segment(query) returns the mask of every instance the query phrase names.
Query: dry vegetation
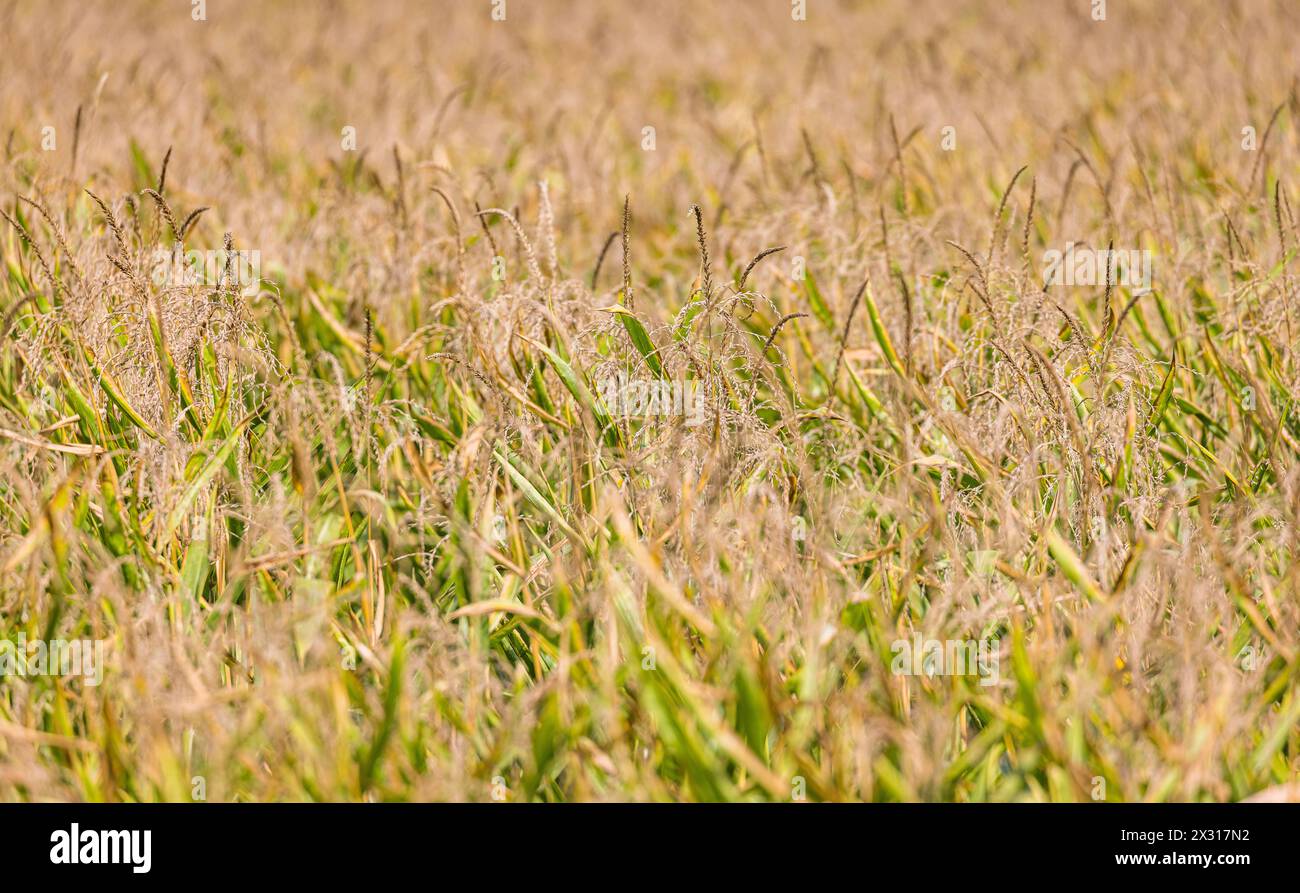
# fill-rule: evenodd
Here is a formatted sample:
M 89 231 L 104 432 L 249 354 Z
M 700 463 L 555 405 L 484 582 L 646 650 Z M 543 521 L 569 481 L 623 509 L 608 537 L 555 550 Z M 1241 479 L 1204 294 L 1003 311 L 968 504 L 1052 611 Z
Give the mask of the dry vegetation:
M 1089 800 L 1236 800 L 1295 784 L 1300 768 L 1300 597 L 1295 560 L 1300 461 L 1296 85 L 1294 3 L 1111 3 L 1102 23 L 1085 0 L 995 3 L 809 1 L 807 22 L 793 21 L 789 2 L 508 2 L 506 22 L 493 22 L 491 1 L 273 4 L 211 1 L 197 23 L 184 3 L 18 2 L 0 5 L 0 332 L 0 638 L 103 640 L 103 684 L 56 676 L 0 677 L 0 798 L 150 800 L 399 799 Z M 1155 288 L 1043 285 L 1043 253 L 1070 243 L 1151 251 Z M 707 420 L 611 418 L 598 389 L 616 374 L 699 383 Z M 998 639 L 1000 677 L 895 675 L 891 645 L 916 633 L 933 640 Z M 261 288 L 156 281 L 149 266 L 157 249 L 223 247 L 261 251 Z

